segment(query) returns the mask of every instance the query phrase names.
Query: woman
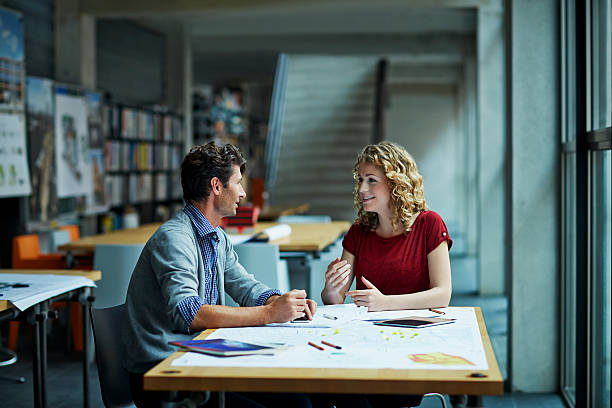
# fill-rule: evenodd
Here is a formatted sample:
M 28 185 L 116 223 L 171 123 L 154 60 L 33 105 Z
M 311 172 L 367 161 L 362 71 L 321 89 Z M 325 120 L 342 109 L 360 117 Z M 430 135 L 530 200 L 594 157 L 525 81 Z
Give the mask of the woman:
M 430 308 L 448 306 L 451 295 L 451 273 L 448 253 L 452 243 L 443 220 L 436 212 L 429 211 L 425 200 L 422 177 L 412 157 L 403 147 L 389 142 L 366 146 L 358 156 L 353 171 L 357 184 L 355 191 L 355 205 L 358 211 L 358 218 L 344 237 L 342 257 L 331 262 L 326 272 L 326 283 L 321 295 L 325 304 L 343 303 L 347 294 L 360 306 L 367 306 L 369 311 Z M 356 290 L 348 291 L 354 277 L 357 281 Z
M 368 307 L 369 311 L 416 309 L 448 306 L 452 291 L 449 252 L 452 243 L 443 220 L 436 212 L 429 211 L 425 200 L 422 177 L 412 157 L 403 147 L 389 142 L 366 146 L 358 156 L 352 173 L 357 182 L 355 193 L 355 205 L 358 211 L 358 218 L 344 237 L 342 259 L 338 258 L 330 263 L 326 272 L 326 283 L 321 295 L 325 304 L 342 304 L 348 294 L 356 305 Z M 364 407 L 419 406 L 422 396 L 410 395 L 329 395 L 325 397 L 313 397 L 313 406 Z M 348 291 L 355 277 L 357 281 L 356 290 Z

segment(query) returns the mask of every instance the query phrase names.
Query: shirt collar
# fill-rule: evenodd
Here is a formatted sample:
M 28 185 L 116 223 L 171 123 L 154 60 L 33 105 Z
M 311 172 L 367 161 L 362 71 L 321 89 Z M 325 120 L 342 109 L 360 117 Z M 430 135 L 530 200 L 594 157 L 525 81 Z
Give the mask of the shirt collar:
M 210 223 L 206 217 L 194 206 L 190 203 L 187 203 L 184 208 L 185 213 L 186 213 L 194 225 L 199 236 L 206 236 L 211 235 L 213 238 L 218 239 L 217 231 Z

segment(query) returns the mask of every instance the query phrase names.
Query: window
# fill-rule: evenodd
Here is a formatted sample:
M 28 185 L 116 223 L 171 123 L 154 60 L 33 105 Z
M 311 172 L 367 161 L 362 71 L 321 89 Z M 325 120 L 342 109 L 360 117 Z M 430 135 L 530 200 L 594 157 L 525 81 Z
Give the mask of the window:
M 610 406 L 611 364 L 611 320 L 612 242 L 612 52 L 612 0 L 593 0 L 582 2 L 567 0 L 562 3 L 561 26 L 563 121 L 561 140 L 563 148 L 562 161 L 562 243 L 564 255 L 562 277 L 562 311 L 561 390 L 570 406 L 583 407 Z
M 611 164 L 612 153 L 609 149 L 605 151 L 596 151 L 592 153 L 592 184 L 591 211 L 592 215 L 591 260 L 592 269 L 591 290 L 591 359 L 592 363 L 590 377 L 592 379 L 589 392 L 593 399 L 592 403 L 597 406 L 610 407 L 610 344 L 611 340 L 610 335 L 610 307 L 611 261 L 612 235 Z

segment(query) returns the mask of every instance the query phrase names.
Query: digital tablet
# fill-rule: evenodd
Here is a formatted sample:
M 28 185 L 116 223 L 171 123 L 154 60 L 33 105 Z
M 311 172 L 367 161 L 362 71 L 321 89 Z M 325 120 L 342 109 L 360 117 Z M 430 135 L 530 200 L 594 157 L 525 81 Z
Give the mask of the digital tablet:
M 427 317 L 409 316 L 401 318 L 391 319 L 374 322 L 375 325 L 389 326 L 393 326 L 409 328 L 423 328 L 452 323 L 456 320 L 454 319 L 441 318 L 433 317 L 429 318 Z

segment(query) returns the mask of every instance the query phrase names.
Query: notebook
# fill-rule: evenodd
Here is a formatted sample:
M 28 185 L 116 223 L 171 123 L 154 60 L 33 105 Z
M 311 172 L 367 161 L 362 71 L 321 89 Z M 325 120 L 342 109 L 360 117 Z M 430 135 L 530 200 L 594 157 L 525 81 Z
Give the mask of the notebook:
M 286 345 L 282 343 L 253 344 L 235 340 L 223 339 L 205 339 L 203 340 L 193 340 L 169 342 L 169 344 L 177 346 L 184 350 L 198 352 L 218 356 L 234 356 L 254 354 L 272 354 L 286 347 Z

